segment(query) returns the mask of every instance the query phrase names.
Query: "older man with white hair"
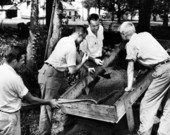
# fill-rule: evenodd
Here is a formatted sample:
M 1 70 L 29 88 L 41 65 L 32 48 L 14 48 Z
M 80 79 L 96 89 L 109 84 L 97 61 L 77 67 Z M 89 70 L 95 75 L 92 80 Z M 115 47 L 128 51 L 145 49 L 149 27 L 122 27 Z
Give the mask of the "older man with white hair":
M 150 33 L 146 32 L 142 32 L 137 34 L 135 28 L 134 24 L 131 22 L 124 22 L 120 27 L 120 33 L 123 40 L 127 40 L 128 42 L 126 45 L 126 49 L 127 53 L 126 60 L 128 60 L 128 64 L 127 71 L 128 81 L 127 86 L 124 91 L 128 91 L 132 90 L 134 71 L 134 63 L 137 61 L 143 65 L 147 67 L 152 68 L 154 71 L 152 75 L 153 79 L 141 102 L 140 111 L 140 126 L 138 131 L 138 135 L 150 135 L 151 133 L 154 122 L 155 115 L 157 114 L 158 109 L 170 86 L 170 57 L 166 51 L 160 44 Z M 160 122 L 157 135 L 169 135 L 170 133 L 170 99 L 168 98 L 165 104 L 163 114 L 161 118 L 160 117 Z

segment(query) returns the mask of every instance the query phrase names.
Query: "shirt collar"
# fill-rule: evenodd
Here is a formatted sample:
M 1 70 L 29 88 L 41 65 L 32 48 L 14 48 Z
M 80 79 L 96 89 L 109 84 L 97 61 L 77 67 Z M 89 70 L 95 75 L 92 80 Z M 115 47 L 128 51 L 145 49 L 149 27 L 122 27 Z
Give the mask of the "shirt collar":
M 89 37 L 90 36 L 95 36 L 96 38 L 96 36 L 91 30 L 90 25 L 87 29 Z M 98 32 L 97 33 L 98 35 Z

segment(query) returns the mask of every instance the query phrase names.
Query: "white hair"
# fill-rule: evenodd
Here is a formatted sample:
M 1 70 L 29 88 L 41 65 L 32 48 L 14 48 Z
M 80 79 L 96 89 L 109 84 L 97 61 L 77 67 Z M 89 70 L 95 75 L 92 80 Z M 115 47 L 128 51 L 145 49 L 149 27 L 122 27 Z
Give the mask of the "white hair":
M 134 24 L 131 22 L 124 22 L 120 25 L 119 29 L 120 33 L 124 33 L 126 36 L 130 36 L 136 32 L 136 30 Z

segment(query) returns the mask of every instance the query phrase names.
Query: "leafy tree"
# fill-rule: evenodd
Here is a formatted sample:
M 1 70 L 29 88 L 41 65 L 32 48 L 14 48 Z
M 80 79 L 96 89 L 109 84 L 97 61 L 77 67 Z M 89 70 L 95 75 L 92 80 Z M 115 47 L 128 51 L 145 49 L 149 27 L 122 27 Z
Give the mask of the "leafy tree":
M 159 15 L 163 18 L 163 26 L 167 27 L 168 25 L 168 15 L 170 8 L 170 1 L 168 0 L 155 0 L 154 3 L 153 10 L 152 11 L 154 18 L 155 22 L 156 20 L 156 16 Z
M 114 16 L 116 12 L 115 4 L 115 0 L 102 0 L 101 3 L 101 8 L 102 6 L 104 10 L 108 10 L 107 11 L 112 13 L 112 20 L 111 18 L 112 22 L 114 20 Z
M 155 0 L 154 3 L 152 13 L 155 18 L 157 15 L 162 15 L 163 13 L 164 8 L 163 10 L 164 7 L 163 4 L 164 6 L 163 2 L 164 3 L 163 1 L 165 0 Z M 156 18 L 153 19 L 156 21 Z
M 116 0 L 115 3 L 117 5 L 116 8 L 116 14 L 118 19 L 118 23 L 121 23 L 121 19 L 122 15 L 126 13 L 128 5 L 128 4 L 127 0 Z
M 164 0 L 164 4 L 163 17 L 163 25 L 164 27 L 168 27 L 168 15 L 169 11 L 170 7 L 169 9 L 170 5 L 170 1 L 168 0 Z
M 0 0 L 0 5 L 2 8 L 5 4 L 6 5 L 12 4 L 12 1 L 10 0 Z
M 97 6 L 97 1 L 95 0 L 84 0 L 83 2 L 82 0 L 82 5 L 87 9 L 87 13 L 89 17 L 90 9 L 93 7 L 97 7 L 98 5 Z
M 139 9 L 139 0 L 128 0 L 128 6 L 127 11 L 129 11 L 131 15 L 131 21 L 133 17 L 134 16 L 135 16 L 137 12 L 135 11 Z
M 112 13 L 112 22 L 114 19 L 114 15 L 116 14 L 118 19 L 118 23 L 122 23 L 121 22 L 122 15 L 126 13 L 126 12 L 130 12 L 132 16 L 133 15 L 135 14 L 135 11 L 138 7 L 138 0 L 102 0 L 101 5 L 104 9 Z
M 139 9 L 139 18 L 138 31 L 149 31 L 150 25 L 150 21 L 152 8 L 153 6 L 154 0 L 102 0 L 102 4 L 101 4 L 103 8 L 110 12 L 112 12 L 112 16 L 116 14 L 118 19 L 118 23 L 122 22 L 121 21 L 121 16 L 127 12 L 127 11 L 131 12 L 131 16 L 132 15 L 134 14 L 136 9 Z

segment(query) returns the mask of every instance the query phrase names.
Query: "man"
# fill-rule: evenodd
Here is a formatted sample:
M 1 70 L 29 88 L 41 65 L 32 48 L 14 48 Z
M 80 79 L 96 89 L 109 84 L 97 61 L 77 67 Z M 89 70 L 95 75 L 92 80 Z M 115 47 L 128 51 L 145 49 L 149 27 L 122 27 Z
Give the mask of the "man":
M 57 44 L 54 50 L 47 60 L 46 59 L 45 63 L 39 72 L 39 74 L 38 78 L 41 89 L 41 94 L 42 98 L 46 99 L 59 98 L 59 96 L 65 91 L 68 86 L 68 84 L 65 76 L 65 72 L 68 72 L 69 74 L 73 74 L 77 72 L 84 64 L 88 58 L 88 54 L 84 54 L 84 55 L 81 62 L 77 65 L 76 64 L 76 53 L 77 55 L 76 46 L 78 46 L 82 42 L 87 34 L 87 32 L 85 28 L 81 26 L 77 26 L 73 34 L 67 37 L 62 38 Z M 45 135 L 50 134 L 51 130 L 51 108 L 47 106 L 42 106 L 41 109 L 39 127 L 40 133 L 41 135 Z M 89 69 L 89 71 L 93 71 L 95 69 Z
M 81 44 L 79 49 L 84 53 L 87 53 L 92 61 L 96 63 L 98 65 L 103 65 L 103 61 L 100 58 L 102 57 L 103 41 L 104 37 L 103 32 L 103 28 L 101 24 L 100 26 L 99 16 L 96 14 L 91 14 L 88 18 L 89 27 L 87 28 L 88 34 L 85 39 Z
M 135 61 L 137 61 L 143 65 L 150 68 L 154 69 L 154 71 L 152 75 L 153 79 L 141 102 L 140 111 L 140 126 L 138 131 L 138 135 L 150 135 L 152 130 L 152 128 L 154 121 L 155 116 L 162 101 L 168 91 L 170 84 L 170 57 L 163 47 L 156 40 L 152 35 L 147 32 L 144 32 L 137 34 L 134 26 L 133 23 L 129 22 L 124 22 L 120 27 L 120 31 L 121 35 L 124 40 L 128 40 L 128 44 L 127 42 L 126 47 L 127 54 L 126 58 L 128 61 L 127 73 L 128 79 L 128 84 L 126 89 L 125 87 L 125 91 L 129 91 L 132 90 L 134 71 L 134 65 Z M 158 130 L 158 135 L 169 135 L 170 133 L 170 99 L 168 99 L 165 104 L 163 114 L 160 120 L 160 122 Z
M 23 98 L 30 102 L 30 103 L 42 105 L 49 105 L 52 107 L 57 107 L 58 105 L 56 100 L 55 99 L 51 100 L 46 100 L 40 99 L 31 95 L 28 90 L 24 84 L 22 79 L 21 78 L 17 73 L 15 70 L 16 70 L 23 64 L 25 60 L 25 56 L 21 51 L 20 47 L 11 47 L 6 51 L 5 56 L 5 61 L 0 67 L 0 135 L 21 135 L 20 120 L 20 114 L 21 102 L 22 98 Z

